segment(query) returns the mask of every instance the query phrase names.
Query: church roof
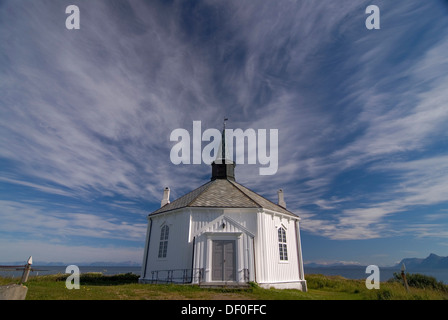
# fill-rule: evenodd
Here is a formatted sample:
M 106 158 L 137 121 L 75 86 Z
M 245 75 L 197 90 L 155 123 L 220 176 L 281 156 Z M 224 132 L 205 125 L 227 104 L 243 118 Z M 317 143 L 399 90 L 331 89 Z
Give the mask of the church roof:
M 150 215 L 158 214 L 186 207 L 200 207 L 223 208 L 263 208 L 277 212 L 297 217 L 295 214 L 280 206 L 270 201 L 240 184 L 234 181 L 227 179 L 216 179 L 207 183 L 151 213 Z

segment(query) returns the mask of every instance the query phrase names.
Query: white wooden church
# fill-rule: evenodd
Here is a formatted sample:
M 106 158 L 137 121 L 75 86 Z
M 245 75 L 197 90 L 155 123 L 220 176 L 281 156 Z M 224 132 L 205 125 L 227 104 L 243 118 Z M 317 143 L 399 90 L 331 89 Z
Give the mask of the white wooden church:
M 170 188 L 165 188 L 160 208 L 148 215 L 148 227 L 140 283 L 186 283 L 208 285 L 219 284 L 236 285 L 254 282 L 264 288 L 291 288 L 306 291 L 307 287 L 304 273 L 301 249 L 299 217 L 286 209 L 282 190 L 278 190 L 278 204 L 273 203 L 235 181 L 235 164 L 228 159 L 222 160 L 225 156 L 225 139 L 223 133 L 222 156 L 213 162 L 211 180 L 196 189 L 173 201 L 169 200 Z

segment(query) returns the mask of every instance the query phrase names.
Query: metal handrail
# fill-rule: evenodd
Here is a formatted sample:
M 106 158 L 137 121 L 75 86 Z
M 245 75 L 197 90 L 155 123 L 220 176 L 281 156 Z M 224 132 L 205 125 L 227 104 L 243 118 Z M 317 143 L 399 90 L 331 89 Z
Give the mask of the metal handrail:
M 189 283 L 193 283 L 197 279 L 200 283 L 203 279 L 203 268 L 196 268 L 192 269 L 173 269 L 157 270 L 151 271 L 151 284 L 158 283 L 183 283 L 181 284 Z
M 151 284 L 164 283 L 182 283 L 182 284 L 195 282 L 196 279 L 198 283 L 203 282 L 204 278 L 204 268 L 196 268 L 192 269 L 173 269 L 157 270 L 151 271 Z M 244 282 L 248 282 L 250 280 L 250 276 L 249 269 L 245 268 L 246 269 L 242 269 L 243 273 L 243 278 Z

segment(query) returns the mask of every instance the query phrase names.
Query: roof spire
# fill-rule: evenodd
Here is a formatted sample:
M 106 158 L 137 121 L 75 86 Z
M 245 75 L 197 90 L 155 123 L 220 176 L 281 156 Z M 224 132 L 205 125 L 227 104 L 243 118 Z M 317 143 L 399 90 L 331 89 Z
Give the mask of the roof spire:
M 219 179 L 226 179 L 235 180 L 234 175 L 234 170 L 235 166 L 234 162 L 230 159 L 232 158 L 228 151 L 226 147 L 226 143 L 225 139 L 226 133 L 226 122 L 229 119 L 225 117 L 223 123 L 223 127 L 220 148 L 217 153 L 217 156 L 215 160 L 212 164 L 212 180 Z
M 223 123 L 222 140 L 221 144 L 222 150 L 221 149 L 222 156 L 221 154 L 222 160 L 223 158 L 225 162 L 226 156 L 226 150 L 225 139 L 226 121 L 228 121 L 228 118 L 225 117 Z
M 232 157 L 226 145 L 226 121 L 228 121 L 228 118 L 224 118 L 223 124 L 223 128 L 222 133 L 220 145 L 215 159 L 215 163 L 219 164 L 224 163 L 229 164 L 233 164 Z

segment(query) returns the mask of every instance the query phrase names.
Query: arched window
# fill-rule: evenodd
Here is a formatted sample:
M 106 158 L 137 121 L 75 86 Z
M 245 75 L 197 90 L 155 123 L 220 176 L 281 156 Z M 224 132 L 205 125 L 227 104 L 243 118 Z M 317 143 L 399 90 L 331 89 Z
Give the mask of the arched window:
M 278 234 L 279 252 L 280 260 L 283 261 L 287 261 L 288 259 L 287 249 L 286 236 L 286 232 L 284 228 L 282 227 L 281 226 L 278 230 Z
M 169 227 L 166 225 L 164 225 L 161 229 L 160 241 L 159 246 L 158 258 L 166 258 L 167 254 L 167 250 L 169 233 Z

